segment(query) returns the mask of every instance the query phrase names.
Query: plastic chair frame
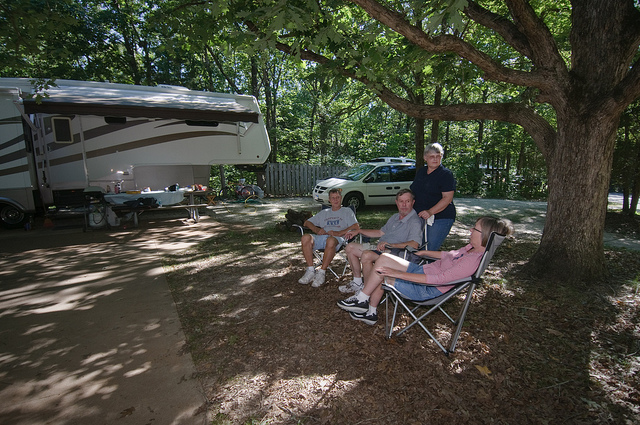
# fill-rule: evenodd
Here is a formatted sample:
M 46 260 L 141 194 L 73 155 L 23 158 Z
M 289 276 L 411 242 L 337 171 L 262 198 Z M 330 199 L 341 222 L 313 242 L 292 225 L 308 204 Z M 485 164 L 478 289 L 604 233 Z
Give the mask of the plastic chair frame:
M 476 272 L 469 277 L 438 285 L 443 286 L 455 285 L 452 289 L 435 298 L 421 301 L 408 299 L 391 285 L 384 282 L 382 286 L 386 296 L 384 300 L 385 306 L 385 337 L 392 338 L 398 312 L 400 305 L 414 321 L 397 332 L 397 337 L 415 325 L 419 325 L 423 330 L 447 356 L 454 352 L 472 299 L 473 293 L 477 286 L 482 280 L 482 276 L 489 264 L 498 247 L 506 236 L 493 232 L 489 237 L 486 248 Z M 449 342 L 449 348 L 445 348 L 442 343 L 421 321 L 435 311 L 440 311 L 452 323 L 455 328 L 454 332 Z M 453 318 L 444 310 L 443 305 L 452 298 L 467 290 L 457 318 Z M 390 302 L 393 304 L 393 314 L 389 323 Z M 419 315 L 417 313 L 419 309 L 427 308 L 427 311 Z

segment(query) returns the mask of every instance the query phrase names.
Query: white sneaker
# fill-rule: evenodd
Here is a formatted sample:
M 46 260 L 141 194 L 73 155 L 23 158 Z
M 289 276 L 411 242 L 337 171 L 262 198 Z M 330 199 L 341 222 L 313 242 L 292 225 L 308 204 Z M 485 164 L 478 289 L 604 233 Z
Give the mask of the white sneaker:
M 320 271 L 319 271 L 317 272 L 316 272 L 312 282 L 311 286 L 315 288 L 319 287 L 325 283 L 325 281 L 326 273 L 324 273 Z
M 315 270 L 311 270 L 307 269 L 305 273 L 298 281 L 301 284 L 309 284 L 314 278 L 315 274 Z
M 358 284 L 353 280 L 348 283 L 344 285 L 339 286 L 339 291 L 343 293 L 356 293 L 364 288 L 364 283 Z

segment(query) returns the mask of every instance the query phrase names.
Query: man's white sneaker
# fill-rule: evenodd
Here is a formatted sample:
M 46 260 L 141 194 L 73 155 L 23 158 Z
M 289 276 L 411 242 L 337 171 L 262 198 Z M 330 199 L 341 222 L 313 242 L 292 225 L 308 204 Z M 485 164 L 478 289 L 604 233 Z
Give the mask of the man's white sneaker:
M 305 273 L 298 281 L 301 284 L 309 284 L 314 278 L 315 274 L 315 270 L 311 270 L 307 269 Z
M 339 286 L 339 291 L 343 293 L 356 293 L 364 288 L 364 284 L 358 284 L 353 280 L 348 283 L 344 285 Z
M 317 272 L 316 272 L 312 282 L 311 286 L 315 288 L 319 287 L 325 283 L 325 279 L 326 273 L 324 273 L 320 271 L 319 271 Z

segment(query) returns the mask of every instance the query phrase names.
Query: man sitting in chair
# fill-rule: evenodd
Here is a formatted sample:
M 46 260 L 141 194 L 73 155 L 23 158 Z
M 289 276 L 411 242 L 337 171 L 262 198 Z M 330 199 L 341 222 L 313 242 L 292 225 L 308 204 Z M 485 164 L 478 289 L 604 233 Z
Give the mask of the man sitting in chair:
M 453 287 L 445 283 L 471 276 L 475 272 L 479 265 L 490 235 L 493 231 L 503 235 L 510 235 L 513 231 L 513 224 L 508 220 L 485 216 L 478 219 L 475 224 L 470 230 L 469 244 L 461 249 L 453 251 L 416 251 L 417 255 L 436 259 L 436 261 L 423 265 L 419 265 L 389 254 L 382 254 L 374 264 L 375 272 L 367 275 L 364 289 L 352 296 L 337 303 L 339 307 L 350 312 L 351 318 L 373 325 L 377 322 L 377 307 L 382 298 L 384 291 L 381 286 L 385 279 L 407 298 L 415 300 L 425 300 L 438 297 Z
M 414 193 L 409 189 L 402 189 L 396 195 L 396 204 L 399 212 L 394 214 L 380 230 L 358 229 L 349 232 L 345 235 L 347 240 L 359 234 L 368 237 L 379 238 L 377 245 L 350 243 L 345 249 L 346 254 L 353 273 L 353 280 L 345 285 L 340 286 L 339 290 L 344 293 L 357 292 L 364 288 L 363 275 L 365 279 L 372 269 L 374 263 L 382 252 L 396 253 L 408 246 L 416 249 L 422 242 L 423 235 L 422 228 L 422 221 L 413 208 L 414 204 Z
M 312 287 L 318 287 L 325 283 L 326 271 L 335 254 L 346 242 L 344 237 L 347 232 L 359 229 L 358 222 L 352 209 L 341 206 L 342 198 L 340 189 L 330 189 L 329 194 L 329 200 L 331 208 L 324 209 L 304 222 L 304 226 L 312 231 L 316 235 L 304 234 L 301 239 L 302 250 L 307 266 L 305 274 L 297 281 L 302 284 L 307 284 L 313 281 Z M 323 259 L 320 268 L 316 271 L 313 264 L 313 250 L 324 249 Z

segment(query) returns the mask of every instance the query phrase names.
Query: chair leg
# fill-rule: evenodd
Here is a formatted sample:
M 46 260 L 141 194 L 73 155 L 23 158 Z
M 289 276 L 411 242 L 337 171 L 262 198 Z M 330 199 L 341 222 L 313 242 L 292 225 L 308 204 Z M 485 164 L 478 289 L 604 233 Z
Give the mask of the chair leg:
M 448 355 L 448 351 L 440 342 L 426 327 L 421 321 L 432 312 L 438 308 L 435 306 L 430 309 L 425 313 L 418 318 L 414 313 L 401 299 L 396 300 L 403 305 L 408 314 L 412 317 L 414 321 L 409 325 L 404 328 L 396 334 L 397 337 L 412 327 L 416 324 L 421 327 L 423 331 L 427 334 L 446 355 Z
M 384 333 L 386 338 L 391 338 L 393 329 L 393 325 L 392 323 L 390 327 L 389 320 L 389 314 L 390 304 L 393 302 L 392 297 L 385 292 L 385 294 L 380 304 L 379 305 L 383 303 L 384 303 L 385 307 L 385 333 Z
M 455 346 L 461 330 L 470 302 L 472 294 L 476 284 L 474 283 L 469 285 L 466 298 L 463 303 L 459 319 L 456 321 L 449 316 L 441 307 L 441 303 L 433 306 L 424 313 L 418 316 L 417 311 L 422 306 L 418 305 L 412 309 L 399 297 L 392 293 L 386 293 L 387 301 L 385 312 L 385 335 L 388 339 L 392 337 L 399 304 L 413 320 L 411 323 L 396 333 L 396 337 L 401 335 L 415 325 L 419 326 L 436 344 L 443 352 L 447 356 L 455 350 Z M 445 348 L 438 338 L 422 323 L 423 319 L 433 313 L 436 310 L 440 310 L 455 325 L 455 330 L 450 341 L 450 349 Z M 390 324 L 389 317 L 390 301 L 394 302 L 394 309 Z M 447 300 L 458 293 L 464 288 L 461 288 L 450 296 Z
M 461 309 L 460 315 L 458 316 L 456 328 L 451 340 L 450 347 L 448 351 L 450 353 L 454 353 L 456 345 L 462 329 L 467 312 L 469 308 L 473 293 L 476 287 L 476 283 L 471 283 L 468 290 L 466 298 Z
M 330 267 L 329 266 L 327 270 L 331 272 L 336 278 L 337 279 L 338 279 L 341 277 Z
M 313 253 L 315 258 L 319 261 L 320 265 L 322 264 L 323 260 L 323 253 L 318 251 L 314 251 Z M 329 266 L 327 270 L 331 272 L 336 278 L 336 279 L 340 279 L 341 276 L 340 276 Z M 346 271 L 346 266 L 345 269 Z
M 385 333 L 386 337 L 390 339 L 392 337 L 397 315 L 398 315 L 398 299 L 393 295 L 386 295 L 384 300 L 385 304 Z M 393 307 L 393 312 L 391 316 L 391 321 L 389 324 L 389 310 Z
M 385 329 L 384 334 L 386 338 L 390 338 L 392 336 L 391 335 L 389 331 L 389 302 L 388 297 L 387 297 L 385 305 Z
M 340 277 L 343 277 L 346 273 L 347 267 L 348 269 L 349 264 L 347 261 L 343 269 L 342 273 Z

